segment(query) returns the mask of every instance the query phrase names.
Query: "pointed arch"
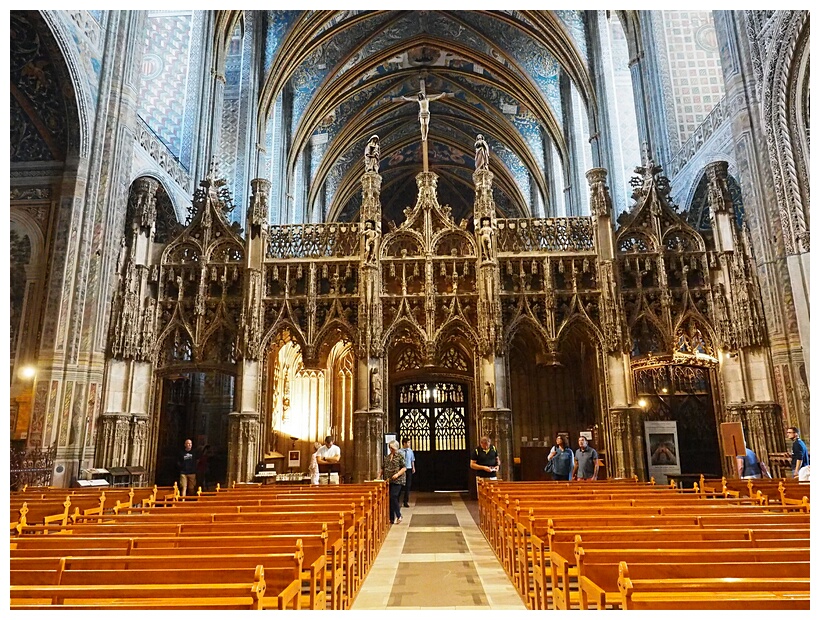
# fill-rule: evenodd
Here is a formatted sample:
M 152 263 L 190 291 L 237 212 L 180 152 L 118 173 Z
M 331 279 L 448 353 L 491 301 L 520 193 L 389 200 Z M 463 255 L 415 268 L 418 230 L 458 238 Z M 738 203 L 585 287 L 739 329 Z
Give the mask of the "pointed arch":
M 182 321 L 178 320 L 170 323 L 157 340 L 157 345 L 154 351 L 155 366 L 159 369 L 180 364 L 188 365 L 194 363 L 195 355 L 194 338 L 186 325 Z
M 561 325 L 557 334 L 559 345 L 564 343 L 568 336 L 574 332 L 580 331 L 584 332 L 595 345 L 599 347 L 604 347 L 605 343 L 603 335 L 597 327 L 584 312 L 575 312 Z

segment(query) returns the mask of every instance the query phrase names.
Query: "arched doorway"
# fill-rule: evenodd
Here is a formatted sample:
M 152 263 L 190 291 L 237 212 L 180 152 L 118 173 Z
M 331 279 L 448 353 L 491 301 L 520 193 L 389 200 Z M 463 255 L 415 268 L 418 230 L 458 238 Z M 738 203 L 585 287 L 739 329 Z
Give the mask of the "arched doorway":
M 397 439 L 409 438 L 416 457 L 416 470 L 411 488 L 421 491 L 467 490 L 470 478 L 469 455 L 476 429 L 473 419 L 475 397 L 474 386 L 474 344 L 464 325 L 454 325 L 439 334 L 438 343 L 432 355 L 425 355 L 425 347 L 413 330 L 406 327 L 396 331 L 392 339 L 393 345 L 389 353 L 390 400 L 387 433 L 395 433 Z
M 521 461 L 513 473 L 517 479 L 528 480 L 546 479 L 543 471 L 547 454 L 557 434 L 567 434 L 573 449 L 577 447 L 577 439 L 582 432 L 591 434 L 591 445 L 605 458 L 604 434 L 600 432 L 601 409 L 606 397 L 602 394 L 604 382 L 597 339 L 587 325 L 577 319 L 562 330 L 556 347 L 551 351 L 545 346 L 543 337 L 533 321 L 524 321 L 518 326 L 509 344 L 510 399 L 513 418 L 513 455 Z
M 179 477 L 177 462 L 185 440 L 191 438 L 196 457 L 201 456 L 205 446 L 209 446 L 208 468 L 203 481 L 198 479 L 198 484 L 209 488 L 218 483 L 226 485 L 228 454 L 228 416 L 233 409 L 236 377 L 232 374 L 216 371 L 191 371 L 165 375 L 160 382 L 159 426 L 157 436 L 156 469 L 156 485 L 171 486 Z
M 704 474 L 708 477 L 719 477 L 723 475 L 712 384 L 713 369 L 706 365 L 700 364 L 675 363 L 657 358 L 653 361 L 633 366 L 637 396 L 644 404 L 644 421 L 672 421 L 676 423 L 680 453 L 679 458 L 681 474 Z
M 468 401 L 468 384 L 444 379 L 429 378 L 395 385 L 394 400 L 397 413 L 399 439 L 409 438 L 416 457 L 416 473 L 413 479 L 413 488 L 420 491 L 451 490 L 464 490 L 468 488 Z

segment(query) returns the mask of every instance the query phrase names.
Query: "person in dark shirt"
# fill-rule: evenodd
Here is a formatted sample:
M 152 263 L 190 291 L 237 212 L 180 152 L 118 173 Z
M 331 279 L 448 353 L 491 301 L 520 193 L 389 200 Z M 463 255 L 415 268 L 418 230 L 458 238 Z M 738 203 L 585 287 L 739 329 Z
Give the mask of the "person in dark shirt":
M 196 461 L 192 449 L 192 443 L 191 439 L 186 439 L 184 443 L 184 449 L 180 455 L 177 465 L 180 473 L 179 480 L 179 489 L 180 495 L 185 496 L 189 494 L 189 489 L 192 496 L 195 492 L 197 483 L 196 476 Z
M 500 466 L 500 458 L 496 449 L 491 443 L 489 436 L 483 436 L 480 440 L 480 444 L 473 452 L 470 463 L 470 468 L 476 471 L 477 476 L 490 479 L 496 479 L 498 470 Z
M 800 478 L 800 471 L 807 466 L 809 466 L 809 454 L 806 446 L 800 437 L 800 433 L 798 427 L 788 427 L 786 432 L 787 438 L 793 441 L 792 448 L 792 469 L 794 478 Z M 804 477 L 809 474 L 804 472 Z

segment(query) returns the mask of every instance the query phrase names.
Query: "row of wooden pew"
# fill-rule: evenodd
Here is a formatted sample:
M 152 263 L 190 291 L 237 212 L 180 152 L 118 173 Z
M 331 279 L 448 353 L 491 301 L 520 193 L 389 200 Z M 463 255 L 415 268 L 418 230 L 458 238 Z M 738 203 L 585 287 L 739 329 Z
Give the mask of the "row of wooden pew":
M 157 489 L 150 500 L 102 512 L 72 513 L 64 523 L 27 524 L 13 532 L 10 544 L 11 609 L 71 608 L 162 609 L 349 609 L 386 535 L 388 519 L 387 487 L 383 482 L 315 487 L 298 487 L 245 485 L 184 497 Z
M 722 478 L 708 479 L 701 475 L 699 487 L 705 493 L 721 493 L 726 497 L 745 497 L 756 498 L 760 504 L 776 504 L 800 506 L 807 511 L 810 504 L 810 483 L 798 481 L 797 479 L 769 479 L 765 478 L 757 479 L 732 479 Z
M 682 489 L 629 479 L 579 482 L 507 482 L 482 480 L 478 482 L 480 527 L 529 609 L 748 609 L 809 609 L 809 502 L 770 502 L 756 493 L 748 497 L 715 489 Z
M 135 506 L 151 505 L 157 498 L 173 498 L 178 492 L 175 487 L 160 488 L 155 486 L 142 488 L 70 489 L 62 489 L 43 487 L 25 488 L 21 491 L 10 493 L 10 532 L 19 534 L 30 525 L 38 526 L 44 524 L 65 525 L 75 518 L 81 516 L 92 516 L 113 513 Z

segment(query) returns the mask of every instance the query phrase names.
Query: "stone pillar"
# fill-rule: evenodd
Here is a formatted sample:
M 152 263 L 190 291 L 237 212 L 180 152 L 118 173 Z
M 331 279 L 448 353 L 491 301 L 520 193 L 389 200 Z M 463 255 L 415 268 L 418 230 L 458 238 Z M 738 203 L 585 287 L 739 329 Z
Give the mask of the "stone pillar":
M 747 398 L 756 401 L 777 400 L 783 409 L 783 425 L 798 425 L 804 440 L 808 439 L 810 416 L 808 360 L 809 328 L 808 279 L 801 263 L 808 251 L 808 238 L 799 234 L 802 207 L 796 204 L 798 196 L 790 192 L 798 186 L 802 173 L 794 158 L 796 146 L 785 124 L 791 115 L 794 93 L 785 89 L 798 86 L 780 73 L 801 53 L 798 41 L 808 29 L 808 14 L 801 11 L 775 11 L 765 16 L 756 11 L 713 11 L 715 28 L 720 45 L 719 49 L 725 87 L 735 164 L 738 170 L 755 172 L 737 176 L 743 196 L 747 227 L 742 234 L 749 239 L 749 258 L 755 267 L 755 278 L 759 280 L 760 324 L 765 323 L 767 334 L 767 361 L 775 396 Z
M 607 452 L 607 466 L 609 478 L 623 478 L 630 477 L 634 472 L 634 466 L 629 456 L 631 452 L 630 439 L 630 419 L 632 408 L 610 408 L 607 421 L 609 441 Z
M 259 445 L 259 415 L 255 413 L 244 413 L 235 411 L 228 414 L 228 464 L 226 482 L 229 485 L 235 482 L 244 482 L 251 481 L 255 472 L 255 466 L 258 461 Z
M 497 448 L 501 461 L 501 465 L 498 473 L 500 478 L 504 480 L 513 480 L 513 467 L 512 414 L 511 410 L 506 408 L 482 408 L 479 421 L 478 431 L 479 437 L 486 435 L 490 438 L 491 442 Z
M 354 444 L 355 456 L 353 482 L 360 482 L 377 478 L 380 474 L 383 460 L 383 440 L 385 429 L 385 416 L 383 411 L 379 409 L 364 410 L 360 409 L 354 412 Z
M 644 436 L 644 413 L 642 409 L 632 407 L 629 411 L 630 450 L 627 454 L 632 471 L 631 475 L 636 475 L 642 481 L 648 481 L 647 473 L 646 458 L 646 452 Z

